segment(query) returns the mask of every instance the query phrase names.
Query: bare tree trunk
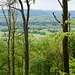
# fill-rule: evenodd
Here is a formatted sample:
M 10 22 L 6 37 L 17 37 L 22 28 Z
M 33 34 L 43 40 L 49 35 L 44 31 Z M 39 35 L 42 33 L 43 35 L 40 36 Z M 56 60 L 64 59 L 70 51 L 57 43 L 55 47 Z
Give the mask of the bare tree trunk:
M 10 43 L 11 31 L 11 10 L 9 5 L 9 7 L 8 14 L 9 18 L 8 31 L 8 75 L 10 75 Z
M 24 52 L 25 58 L 25 75 L 29 75 L 29 49 L 28 36 L 28 25 L 29 17 L 29 13 L 30 7 L 29 2 L 30 1 L 26 0 L 27 8 L 27 18 L 25 20 L 24 10 L 23 5 L 21 0 L 19 0 L 19 2 L 21 6 L 21 11 L 23 22 L 24 35 L 25 45 L 25 54 Z
M 14 39 L 15 35 L 15 29 L 16 21 L 14 13 L 15 15 L 15 9 L 12 9 L 12 16 L 13 24 L 12 28 L 13 26 L 12 30 L 13 28 L 12 35 L 12 75 L 15 75 L 15 57 L 14 52 L 15 54 L 14 48 L 15 44 L 14 40 L 16 39 Z
M 63 39 L 63 72 L 65 72 L 65 75 L 69 75 L 69 42 L 68 42 L 68 36 L 64 36 L 64 39 Z M 61 7 L 62 7 L 62 10 L 63 10 L 62 19 L 63 19 L 63 25 L 61 24 L 63 26 L 63 32 L 68 32 L 68 23 L 66 23 L 66 20 L 68 20 L 68 0 L 62 0 L 62 3 L 60 2 L 60 0 L 58 0 L 58 1 Z M 54 15 L 54 12 L 53 12 L 53 15 L 56 20 L 57 20 L 58 23 L 62 23 L 58 20 L 57 17 Z M 63 5 L 62 4 L 63 4 Z
M 8 75 L 10 75 L 10 69 L 11 71 L 10 64 L 10 43 L 11 31 L 11 11 L 10 6 L 9 4 L 8 15 L 8 20 L 5 14 L 5 12 L 3 8 L 2 7 L 2 11 L 4 15 L 6 22 L 8 26 L 8 42 L 7 40 L 8 48 Z
M 29 16 L 30 6 L 28 0 L 26 0 L 27 6 L 27 18 L 26 27 L 25 28 L 27 29 L 24 29 L 25 41 L 25 48 L 26 46 L 25 55 L 25 72 L 26 74 L 24 75 L 29 75 L 29 49 L 28 36 L 28 26 Z
M 69 74 L 69 55 L 68 42 L 68 36 L 65 36 L 63 40 L 63 71 L 68 74 L 64 74 L 66 75 Z M 68 23 L 65 23 L 66 20 L 68 20 L 68 4 L 67 0 L 63 0 L 63 32 L 68 32 Z
M 14 31 L 12 34 L 12 75 L 15 75 L 15 68 L 14 63 L 15 65 L 14 54 Z

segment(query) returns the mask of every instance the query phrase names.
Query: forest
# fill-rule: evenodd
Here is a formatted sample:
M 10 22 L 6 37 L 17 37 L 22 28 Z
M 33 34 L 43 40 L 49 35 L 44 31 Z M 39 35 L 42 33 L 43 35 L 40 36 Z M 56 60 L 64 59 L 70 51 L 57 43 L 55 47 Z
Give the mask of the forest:
M 73 10 L 68 10 L 68 4 L 69 0 L 62 0 L 62 3 L 61 0 L 57 0 L 62 9 L 63 10 L 55 10 L 57 11 L 51 10 L 34 10 L 30 9 L 31 4 L 35 4 L 36 0 L 1 0 L 0 3 L 0 8 L 1 6 L 0 13 L 0 75 L 75 75 L 75 11 Z M 23 8 L 26 6 L 26 9 Z M 20 5 L 20 9 L 19 7 Z

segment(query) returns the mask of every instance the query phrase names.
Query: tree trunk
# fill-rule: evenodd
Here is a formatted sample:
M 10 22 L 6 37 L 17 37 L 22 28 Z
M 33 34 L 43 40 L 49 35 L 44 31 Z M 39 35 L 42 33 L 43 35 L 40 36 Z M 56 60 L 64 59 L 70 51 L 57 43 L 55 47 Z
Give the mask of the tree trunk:
M 10 36 L 11 32 L 11 12 L 10 5 L 7 7 L 9 7 L 8 10 L 8 20 L 5 14 L 5 12 L 3 8 L 2 9 L 3 14 L 5 18 L 6 22 L 8 26 L 8 39 L 7 43 L 8 47 L 8 70 L 7 75 L 10 75 L 10 68 L 11 70 L 10 65 L 10 40 L 11 34 Z
M 10 75 L 10 39 L 11 35 L 10 37 L 11 31 L 11 10 L 9 5 L 8 16 L 9 16 L 8 27 L 8 75 Z
M 24 33 L 25 45 L 25 55 L 24 53 L 25 57 L 25 75 L 29 75 L 29 54 L 28 41 L 28 30 L 26 25 L 25 27 L 26 23 L 24 26 Z
M 29 48 L 28 35 L 28 23 L 29 19 L 30 7 L 29 2 L 30 1 L 26 0 L 27 8 L 27 18 L 24 28 L 25 41 L 25 49 L 26 47 L 25 54 L 25 75 L 29 75 Z
M 65 36 L 63 40 L 63 72 L 67 73 L 65 75 L 69 74 L 69 56 L 68 43 L 68 36 Z M 65 23 L 66 20 L 68 20 L 68 4 L 67 0 L 63 0 L 63 32 L 68 32 L 68 23 Z
M 15 9 L 12 9 L 12 19 L 13 23 L 12 26 L 13 24 L 12 28 L 13 26 L 12 30 L 13 28 L 12 35 L 12 75 L 15 75 L 15 54 L 14 56 L 15 52 L 14 50 L 15 46 L 14 48 L 15 44 L 15 38 L 14 40 L 15 34 L 15 27 L 16 23 L 15 14 Z
M 23 22 L 24 35 L 25 47 L 25 54 L 24 52 L 25 58 L 25 75 L 29 75 L 29 49 L 28 36 L 28 27 L 29 15 L 30 5 L 29 7 L 29 2 L 30 1 L 26 0 L 27 6 L 27 18 L 25 20 L 24 10 L 23 5 L 21 0 L 19 0 L 19 2 L 21 6 L 21 11 Z

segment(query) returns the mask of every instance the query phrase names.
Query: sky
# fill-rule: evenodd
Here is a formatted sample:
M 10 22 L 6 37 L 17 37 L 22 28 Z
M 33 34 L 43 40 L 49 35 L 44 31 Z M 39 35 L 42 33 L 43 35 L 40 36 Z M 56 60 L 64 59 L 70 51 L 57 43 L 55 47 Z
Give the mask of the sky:
M 61 7 L 59 3 L 58 4 L 58 0 L 37 0 L 34 2 L 36 3 L 31 5 L 31 9 L 33 9 L 38 10 L 36 9 L 40 10 L 38 9 L 45 10 L 61 10 Z M 67 8 L 70 10 L 75 10 L 75 0 L 72 0 L 68 2 L 69 7 Z M 61 1 L 63 0 L 59 0 Z
M 35 4 L 32 3 L 31 5 L 31 9 L 36 10 L 62 10 L 62 9 L 59 3 L 58 4 L 58 0 L 35 0 Z M 70 0 L 68 3 L 68 9 L 71 10 L 75 10 L 75 0 Z M 7 1 L 5 0 L 0 0 L 1 1 Z M 26 10 L 26 5 L 24 6 L 25 8 Z M 61 2 L 63 1 L 61 0 L 60 0 Z M 25 0 L 21 0 L 23 1 Z M 20 7 L 19 5 L 18 7 Z

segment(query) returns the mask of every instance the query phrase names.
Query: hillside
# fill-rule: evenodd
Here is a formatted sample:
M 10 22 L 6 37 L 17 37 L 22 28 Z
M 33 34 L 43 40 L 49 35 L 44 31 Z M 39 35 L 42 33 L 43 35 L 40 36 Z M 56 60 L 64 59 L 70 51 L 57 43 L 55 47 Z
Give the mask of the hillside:
M 62 12 L 60 11 L 55 11 L 49 10 L 51 11 L 47 10 L 31 10 L 30 13 L 30 18 L 29 25 L 49 25 L 47 24 L 54 25 L 58 25 L 58 24 L 54 18 L 52 14 L 54 11 L 55 13 L 55 14 L 60 21 L 63 21 L 61 19 L 62 15 L 61 17 Z M 3 14 L 1 8 L 0 10 L 0 25 L 3 26 L 7 25 Z M 18 12 L 20 11 L 16 12 L 15 16 L 17 17 L 17 23 L 18 25 L 22 25 L 22 20 L 20 12 Z M 74 19 L 75 17 L 75 11 L 69 11 L 71 14 L 71 19 Z M 9 10 L 5 10 L 6 17 L 7 15 L 8 17 L 8 15 L 7 11 Z M 26 15 L 26 10 L 25 13 Z

